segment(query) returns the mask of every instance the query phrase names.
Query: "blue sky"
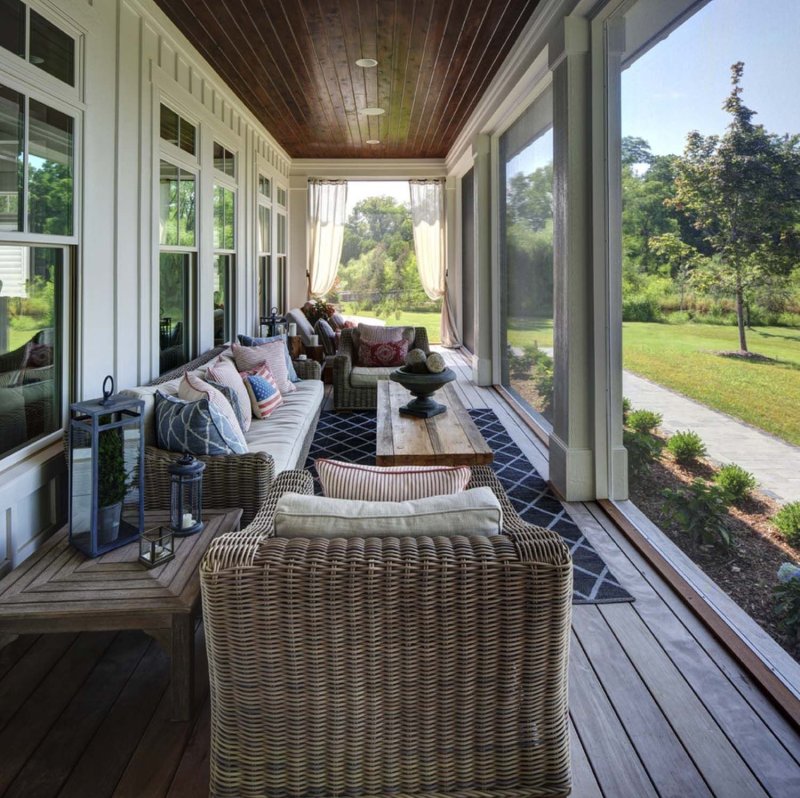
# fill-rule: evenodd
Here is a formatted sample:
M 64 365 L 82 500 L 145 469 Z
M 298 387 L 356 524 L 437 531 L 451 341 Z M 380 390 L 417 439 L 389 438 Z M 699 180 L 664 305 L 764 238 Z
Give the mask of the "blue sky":
M 696 128 L 704 135 L 723 133 L 730 117 L 720 108 L 730 89 L 730 66 L 738 60 L 745 62 L 742 97 L 745 104 L 757 113 L 755 120 L 772 133 L 800 133 L 800 0 L 713 0 L 622 73 L 622 135 L 639 136 L 647 140 L 655 154 L 682 153 L 687 132 Z

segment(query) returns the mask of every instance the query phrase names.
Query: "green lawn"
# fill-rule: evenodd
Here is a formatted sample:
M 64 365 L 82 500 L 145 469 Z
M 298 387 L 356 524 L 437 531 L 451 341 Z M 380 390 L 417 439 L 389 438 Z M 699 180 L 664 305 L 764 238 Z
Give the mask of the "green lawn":
M 373 311 L 366 311 L 362 310 L 356 313 L 343 302 L 342 311 L 346 314 L 350 313 L 364 317 L 380 318 L 391 326 L 406 326 L 425 327 L 428 333 L 429 343 L 437 344 L 441 342 L 440 319 L 440 313 L 434 312 L 404 312 L 394 313 L 389 317 L 377 314 Z
M 737 327 L 702 324 L 627 323 L 623 324 L 623 353 L 625 369 L 672 389 L 713 408 L 729 414 L 800 446 L 800 331 L 796 328 L 763 327 L 747 331 L 750 351 L 774 359 L 770 362 L 754 362 L 722 356 L 714 353 L 738 349 Z

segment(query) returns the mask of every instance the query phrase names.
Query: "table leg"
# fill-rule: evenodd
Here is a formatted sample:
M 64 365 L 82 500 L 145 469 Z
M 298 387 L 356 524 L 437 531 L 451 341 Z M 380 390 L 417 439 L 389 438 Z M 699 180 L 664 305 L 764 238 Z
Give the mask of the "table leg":
M 194 626 L 192 614 L 186 613 L 172 615 L 171 668 L 172 717 L 176 721 L 187 721 L 191 719 L 194 692 Z

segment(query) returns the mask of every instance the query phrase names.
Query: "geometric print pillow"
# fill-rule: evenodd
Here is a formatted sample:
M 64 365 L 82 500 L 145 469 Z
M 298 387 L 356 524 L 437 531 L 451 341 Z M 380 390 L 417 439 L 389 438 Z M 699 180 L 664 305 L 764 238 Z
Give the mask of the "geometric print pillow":
M 249 372 L 242 372 L 241 376 L 249 394 L 253 413 L 258 419 L 265 419 L 278 407 L 283 403 L 283 398 L 277 387 L 273 375 L 265 363 L 259 369 Z
M 207 398 L 189 402 L 157 391 L 155 395 L 155 416 L 156 436 L 158 447 L 168 451 L 204 455 L 245 454 L 248 450 L 241 433 Z
M 359 344 L 358 351 L 358 365 L 364 367 L 389 367 L 402 366 L 408 353 L 408 342 L 404 340 L 380 342 L 369 342 L 362 339 Z
M 253 347 L 246 347 L 233 342 L 232 349 L 237 369 L 241 372 L 249 372 L 260 368 L 262 364 L 266 362 L 279 390 L 283 394 L 291 393 L 297 390 L 295 386 L 288 378 L 285 355 L 286 345 L 281 341 L 274 341 Z
M 180 381 L 177 394 L 180 399 L 187 401 L 196 401 L 205 398 L 223 414 L 235 429 L 242 444 L 245 443 L 241 428 L 231 404 L 223 394 L 203 379 L 192 372 L 186 371 Z

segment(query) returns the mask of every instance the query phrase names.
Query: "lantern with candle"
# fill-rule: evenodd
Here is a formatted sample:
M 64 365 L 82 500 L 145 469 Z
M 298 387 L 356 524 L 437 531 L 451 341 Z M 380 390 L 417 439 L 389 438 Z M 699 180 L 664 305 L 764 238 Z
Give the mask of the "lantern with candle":
M 170 474 L 171 484 L 170 527 L 176 536 L 186 536 L 195 534 L 201 531 L 204 527 L 202 519 L 202 475 L 205 468 L 205 464 L 197 460 L 189 454 L 185 454 L 180 458 L 172 463 L 167 467 Z
M 266 327 L 267 336 L 273 336 L 281 334 L 286 334 L 287 330 L 287 325 L 286 320 L 283 316 L 279 315 L 277 307 L 273 307 L 269 316 L 262 316 L 260 319 L 260 325 L 262 329 Z

